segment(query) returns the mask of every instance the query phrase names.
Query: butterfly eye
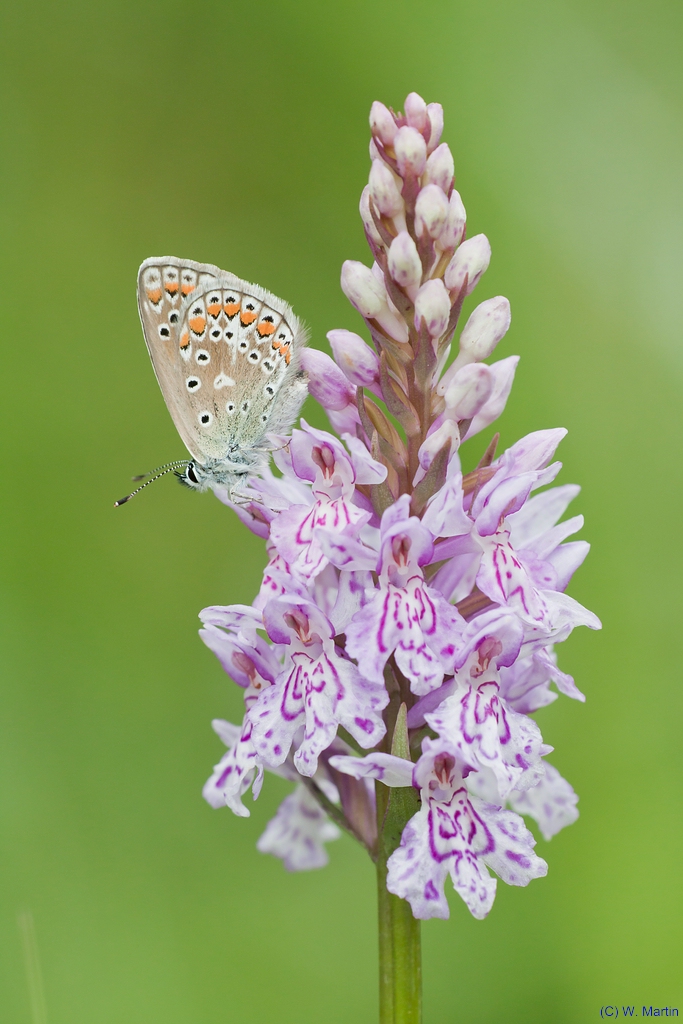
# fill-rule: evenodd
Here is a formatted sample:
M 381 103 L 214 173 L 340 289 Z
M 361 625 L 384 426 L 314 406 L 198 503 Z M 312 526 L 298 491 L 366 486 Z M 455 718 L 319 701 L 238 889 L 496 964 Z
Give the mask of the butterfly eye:
M 199 480 L 196 474 L 193 463 L 189 463 L 186 470 L 186 476 L 189 481 L 193 484 L 198 484 Z
M 196 376 L 191 376 L 186 379 L 186 384 L 187 390 L 191 392 L 198 391 L 201 387 L 201 381 Z

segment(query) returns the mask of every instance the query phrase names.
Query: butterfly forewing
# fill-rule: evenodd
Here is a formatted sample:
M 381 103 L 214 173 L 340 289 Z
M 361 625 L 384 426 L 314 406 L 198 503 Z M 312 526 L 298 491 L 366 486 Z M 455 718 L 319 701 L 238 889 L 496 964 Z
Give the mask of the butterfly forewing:
M 193 457 L 204 465 L 208 460 L 250 462 L 263 447 L 266 432 L 288 427 L 306 393 L 305 376 L 299 368 L 300 349 L 306 341 L 301 326 L 286 303 L 257 286 L 249 284 L 213 266 L 167 258 L 147 260 L 140 269 L 138 292 L 140 311 L 145 337 L 161 389 L 179 433 Z

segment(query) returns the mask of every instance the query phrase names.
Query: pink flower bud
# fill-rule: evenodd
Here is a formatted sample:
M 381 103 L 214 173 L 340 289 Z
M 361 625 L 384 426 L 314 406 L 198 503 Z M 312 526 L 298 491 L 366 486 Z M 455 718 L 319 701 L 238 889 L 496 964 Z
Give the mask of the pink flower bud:
M 438 239 L 438 243 L 443 250 L 456 248 L 460 243 L 464 232 L 466 221 L 466 212 L 458 191 L 454 189 L 450 196 L 448 213 L 445 225 L 441 234 Z
M 371 137 L 369 144 L 369 153 L 371 161 L 376 159 L 380 159 L 380 153 L 375 142 L 374 138 Z
M 404 204 L 394 175 L 388 166 L 381 159 L 373 160 L 370 172 L 369 181 L 370 192 L 377 208 L 385 216 L 392 217 L 404 210 Z
M 372 133 L 386 146 L 392 144 L 397 131 L 397 126 L 393 116 L 387 107 L 380 102 L 376 101 L 372 105 L 370 113 L 370 125 Z
M 389 272 L 394 281 L 414 300 L 422 278 L 422 266 L 415 242 L 407 231 L 401 231 L 392 242 L 388 254 L 388 266 Z
M 375 317 L 387 308 L 387 298 L 385 290 L 369 268 L 360 262 L 352 260 L 347 260 L 343 263 L 341 275 L 341 287 L 347 297 L 354 307 L 365 317 Z
M 434 184 L 428 184 L 418 193 L 415 210 L 416 218 L 416 230 L 418 235 L 422 236 L 426 230 L 430 237 L 435 238 L 440 236 L 445 226 L 449 211 L 449 203 L 445 194 L 439 186 Z
M 431 338 L 439 338 L 445 330 L 450 316 L 451 308 L 450 298 L 441 280 L 428 280 L 418 291 L 415 301 L 415 326 L 419 330 L 421 321 L 423 321 Z
M 379 382 L 379 360 L 376 354 L 359 335 L 345 329 L 336 329 L 328 332 L 327 337 L 332 348 L 336 365 L 342 370 L 348 381 L 357 386 L 366 387 L 375 387 Z
M 330 357 L 325 353 L 312 348 L 305 348 L 301 354 L 301 362 L 308 375 L 308 385 L 310 394 L 325 408 L 340 411 L 351 405 L 355 405 L 355 390 L 342 371 Z
M 365 186 L 361 195 L 359 207 L 361 218 L 367 234 L 377 246 L 383 246 L 383 242 L 375 223 L 370 207 L 370 186 Z
M 446 286 L 451 293 L 459 294 L 467 277 L 467 285 L 466 294 L 470 294 L 489 265 L 491 254 L 490 245 L 485 235 L 479 234 L 465 241 L 458 249 L 447 267 L 444 278 Z
M 489 368 L 493 381 L 493 387 L 489 399 L 474 417 L 467 433 L 468 438 L 482 430 L 496 420 L 503 411 L 511 389 L 519 356 L 511 356 L 492 364 Z
M 450 417 L 457 420 L 470 419 L 480 411 L 491 395 L 494 382 L 494 378 L 490 369 L 485 363 L 475 362 L 460 368 L 454 376 L 446 389 L 444 398 Z
M 431 153 L 427 161 L 426 168 L 426 175 L 427 181 L 436 184 L 447 194 L 453 184 L 454 172 L 454 163 L 452 154 L 449 147 L 446 143 L 442 143 Z
M 427 105 L 427 110 L 431 126 L 431 132 L 427 146 L 428 153 L 433 152 L 438 145 L 443 131 L 444 120 L 443 109 L 442 105 L 438 103 L 431 103 Z
M 415 128 L 422 133 L 427 126 L 427 106 L 424 100 L 415 92 L 411 92 L 405 100 L 405 112 L 407 124 Z
M 425 140 L 418 130 L 408 125 L 400 127 L 396 133 L 394 144 L 399 172 L 404 177 L 411 175 L 416 176 L 421 176 L 425 169 L 427 157 Z
M 460 353 L 466 355 L 469 361 L 478 361 L 486 358 L 491 354 L 510 326 L 511 316 L 509 301 L 504 297 L 498 296 L 487 300 L 477 306 L 470 316 L 460 336 Z
M 417 473 L 414 483 L 419 482 L 429 468 L 434 458 L 450 439 L 451 445 L 451 456 L 460 446 L 460 437 L 457 425 L 452 419 L 445 419 L 439 427 L 430 433 L 420 447 L 418 453 L 418 461 L 422 471 Z

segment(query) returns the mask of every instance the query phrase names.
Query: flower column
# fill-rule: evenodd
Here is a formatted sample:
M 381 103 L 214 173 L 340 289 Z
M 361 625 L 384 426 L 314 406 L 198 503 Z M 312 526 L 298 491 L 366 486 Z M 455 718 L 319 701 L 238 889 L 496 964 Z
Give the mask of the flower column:
M 434 390 L 438 370 L 445 362 L 462 303 L 488 265 L 489 249 L 483 235 L 462 247 L 466 215 L 458 192 L 454 190 L 454 161 L 447 145 L 439 143 L 444 117 L 440 104 L 427 104 L 414 92 L 406 99 L 404 115 L 396 115 L 380 103 L 374 103 L 370 114 L 372 168 L 361 201 L 361 214 L 375 262 L 372 270 L 349 260 L 342 270 L 342 288 L 366 321 L 379 356 L 381 393 L 387 408 L 403 428 L 403 439 L 373 401 L 358 393 L 358 410 L 376 457 L 387 465 L 388 476 L 384 494 L 375 496 L 378 514 L 404 493 L 404 508 L 420 516 L 429 498 L 444 484 L 448 459 L 460 444 L 462 419 L 473 417 L 492 393 L 486 366 L 480 388 L 465 387 L 467 408 L 458 408 L 457 397 L 438 395 Z M 348 635 L 348 648 L 364 666 L 370 662 L 362 649 L 396 651 L 383 667 L 391 700 L 383 749 L 399 757 L 410 759 L 406 714 L 418 696 L 439 686 L 444 676 L 440 652 L 458 634 L 457 612 L 438 594 L 425 587 L 420 565 L 432 561 L 431 536 L 417 537 L 416 519 L 411 526 L 390 543 L 380 575 L 387 587 L 379 616 L 371 615 L 380 595 Z M 390 789 L 377 781 L 377 863 L 380 957 L 380 1021 L 413 1023 L 420 1019 L 420 930 L 407 903 L 387 891 L 387 862 L 399 845 L 405 825 L 419 807 L 418 793 L 411 785 Z M 503 315 L 491 337 L 488 351 L 481 350 L 469 362 L 485 357 L 505 331 L 505 300 Z M 386 640 L 378 624 L 401 636 Z

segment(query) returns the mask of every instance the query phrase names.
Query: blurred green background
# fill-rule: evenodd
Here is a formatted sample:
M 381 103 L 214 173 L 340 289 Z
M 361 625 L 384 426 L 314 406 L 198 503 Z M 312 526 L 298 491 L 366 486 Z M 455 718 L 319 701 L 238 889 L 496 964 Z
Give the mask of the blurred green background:
M 424 927 L 425 1024 L 467 1021 L 584 1024 L 606 1004 L 682 1005 L 680 604 L 682 224 L 682 6 L 674 0 L 482 0 L 478 3 L 345 0 L 341 3 L 40 0 L 4 6 L 0 17 L 2 316 L 6 365 L 3 402 L 0 766 L 0 1021 L 33 1024 L 16 916 L 28 907 L 35 919 L 50 1024 L 208 1024 L 213 1021 L 348 1024 L 376 1019 L 374 878 L 369 861 L 345 838 L 330 847 L 330 867 L 294 877 L 253 847 L 288 786 L 270 777 L 249 821 L 209 809 L 199 789 L 222 750 L 209 719 L 240 715 L 240 695 L 196 636 L 197 612 L 208 603 L 250 602 L 259 583 L 264 550 L 212 496 L 196 496 L 164 479 L 124 509 L 112 509 L 134 474 L 184 454 L 154 380 L 137 318 L 134 278 L 144 257 L 169 253 L 218 264 L 285 296 L 311 326 L 317 347 L 331 327 L 359 327 L 337 283 L 344 258 L 368 259 L 356 210 L 368 169 L 368 109 L 376 97 L 400 109 L 409 90 L 442 102 L 471 233 L 487 232 L 495 255 L 475 300 L 502 293 L 512 300 L 513 327 L 498 352 L 523 356 L 501 431 L 506 445 L 531 429 L 566 425 L 561 481 L 584 485 L 571 513 L 585 512 L 593 552 L 569 590 L 604 619 L 601 635 L 578 630 L 559 652 L 589 699 L 585 707 L 562 698 L 538 715 L 553 761 L 580 793 L 580 821 L 538 850 L 550 863 L 549 876 L 520 891 L 501 884 L 490 919 L 479 924 L 454 897 L 451 920 Z M 489 434 L 471 442 L 477 458 Z

